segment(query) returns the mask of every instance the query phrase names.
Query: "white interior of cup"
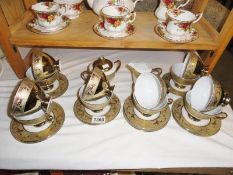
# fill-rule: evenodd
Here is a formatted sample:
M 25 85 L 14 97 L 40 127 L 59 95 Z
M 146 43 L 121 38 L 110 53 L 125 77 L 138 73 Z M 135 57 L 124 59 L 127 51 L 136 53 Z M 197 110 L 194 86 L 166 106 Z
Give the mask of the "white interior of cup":
M 126 16 L 129 12 L 129 10 L 125 7 L 124 6 L 110 5 L 111 6 L 106 6 L 102 8 L 102 13 L 108 16 L 117 17 L 121 17 Z
M 178 76 L 178 77 L 182 77 L 185 69 L 185 67 L 184 63 L 175 63 L 177 64 L 173 64 L 171 68 L 174 74 Z
M 156 78 L 154 74 L 150 73 L 142 73 L 137 79 L 135 83 L 134 91 L 134 95 L 138 103 L 143 107 L 147 109 L 152 109 L 156 107 L 159 102 L 161 95 L 161 86 L 156 80 Z
M 174 10 L 168 10 L 167 14 L 173 19 L 186 22 L 190 22 L 195 20 L 196 18 L 196 17 L 192 12 L 185 10 L 178 9 L 180 10 L 180 13 L 176 13 L 177 9 L 172 9 Z
M 140 112 L 134 107 L 134 111 L 135 113 L 140 119 L 149 121 L 154 120 L 159 117 L 160 113 L 160 112 L 154 114 L 150 116 L 146 116 L 144 115 Z
M 148 73 L 152 71 L 152 68 L 146 63 L 142 62 L 139 62 L 135 63 L 129 63 L 128 65 L 132 67 L 140 73 L 143 73 L 148 72 Z
M 211 77 L 209 76 L 204 76 L 197 80 L 197 81 L 194 85 L 191 91 L 191 106 L 198 111 L 204 111 L 207 106 L 211 98 L 213 91 L 213 81 Z
M 51 2 L 42 2 L 32 5 L 32 10 L 38 11 L 41 12 L 50 12 L 55 11 L 59 9 L 59 5 L 55 3 Z M 48 6 L 45 4 L 47 3 L 51 4 Z

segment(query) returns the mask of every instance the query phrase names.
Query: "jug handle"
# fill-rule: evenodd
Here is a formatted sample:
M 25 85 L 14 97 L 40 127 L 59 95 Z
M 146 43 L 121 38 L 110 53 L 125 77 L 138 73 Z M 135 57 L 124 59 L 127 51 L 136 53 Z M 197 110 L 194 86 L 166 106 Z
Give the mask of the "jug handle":
M 162 69 L 160 68 L 153 68 L 151 72 L 154 73 L 159 76 L 162 74 Z
M 189 2 L 191 0 L 188 0 L 184 3 L 179 5 L 177 8 L 180 8 L 186 6 Z
M 198 18 L 191 23 L 195 23 L 199 21 L 203 15 L 203 13 L 197 13 L 199 14 L 194 15 Z
M 117 64 L 116 73 L 118 71 L 121 66 L 121 62 L 122 61 L 118 60 L 113 63 L 116 64 Z
M 142 2 L 144 0 L 135 0 L 134 3 L 134 9 L 137 3 L 138 2 Z
M 136 12 L 132 12 L 125 18 L 127 19 L 126 22 L 131 23 L 133 23 L 135 21 L 136 17 Z M 131 18 L 132 18 L 132 19 L 131 20 Z

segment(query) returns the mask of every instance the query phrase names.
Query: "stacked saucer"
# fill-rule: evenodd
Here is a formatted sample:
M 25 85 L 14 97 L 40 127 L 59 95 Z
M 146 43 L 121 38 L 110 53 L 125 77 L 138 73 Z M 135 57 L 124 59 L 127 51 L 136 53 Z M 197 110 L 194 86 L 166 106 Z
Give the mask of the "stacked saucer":
M 221 120 L 227 117 L 226 113 L 222 112 L 222 107 L 230 103 L 230 99 L 228 95 L 222 88 L 219 82 L 214 79 L 210 76 L 203 76 L 195 83 L 193 87 L 190 91 L 186 93 L 184 99 L 180 98 L 174 102 L 172 112 L 173 110 L 173 115 L 178 124 L 183 128 L 196 135 L 205 136 L 210 136 L 216 134 L 220 130 L 221 124 Z
M 166 126 L 170 118 L 171 113 L 168 104 L 173 101 L 167 99 L 167 90 L 165 82 L 160 77 L 162 70 L 159 68 L 152 69 L 147 65 L 143 63 L 131 63 L 126 66 L 131 71 L 133 79 L 132 95 L 127 98 L 124 104 L 124 115 L 129 124 L 138 129 L 146 131 L 155 131 L 161 129 Z
M 118 97 L 113 92 L 115 86 L 111 86 L 109 82 L 114 76 L 116 71 L 119 69 L 120 65 L 116 69 L 112 67 L 115 65 L 111 61 L 106 59 L 100 58 L 89 65 L 87 70 L 81 73 L 81 77 L 82 77 L 84 81 L 84 85 L 79 88 L 77 95 L 78 98 L 74 105 L 74 112 L 76 117 L 83 122 L 88 124 L 95 125 L 104 124 L 111 121 L 116 117 L 120 110 L 120 102 Z M 110 76 L 104 75 L 108 72 L 111 72 L 111 74 L 106 74 Z
M 42 141 L 50 137 L 56 133 L 60 129 L 64 122 L 64 118 L 65 114 L 61 106 L 57 102 L 52 102 L 51 97 L 47 97 L 46 95 L 39 85 L 33 81 L 27 78 L 23 78 L 16 87 L 11 97 L 8 107 L 8 114 L 12 119 L 10 128 L 11 132 L 15 139 L 21 142 L 28 143 L 34 143 Z
M 170 73 L 164 74 L 163 78 L 166 83 L 168 87 L 169 92 L 179 96 L 185 96 L 186 92 L 187 92 L 191 89 L 193 84 L 202 76 L 207 74 L 207 72 L 201 59 L 197 52 L 193 51 L 189 51 L 186 56 L 183 63 L 177 63 L 171 66 Z
M 66 77 L 66 76 L 61 73 L 60 72 L 61 67 L 60 62 L 59 60 L 55 60 L 53 57 L 46 53 L 36 50 L 34 50 L 31 55 L 31 67 L 27 70 L 26 75 L 29 78 L 35 81 L 40 85 L 47 95 L 48 95 L 53 98 L 57 98 L 65 93 L 68 87 L 68 81 Z

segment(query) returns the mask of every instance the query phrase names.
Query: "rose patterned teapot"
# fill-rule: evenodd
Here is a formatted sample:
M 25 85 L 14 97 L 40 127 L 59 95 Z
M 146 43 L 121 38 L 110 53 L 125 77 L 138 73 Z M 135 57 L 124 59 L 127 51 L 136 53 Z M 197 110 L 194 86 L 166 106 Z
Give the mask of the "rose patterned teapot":
M 100 14 L 100 10 L 105 6 L 110 5 L 123 5 L 127 7 L 130 11 L 131 12 L 133 11 L 137 2 L 142 1 L 144 0 L 87 0 L 88 4 L 98 16 Z
M 177 8 L 177 9 L 185 6 L 189 3 L 190 0 L 161 0 L 159 5 L 155 12 L 155 16 L 158 18 L 158 22 L 162 22 L 166 21 L 166 14 L 168 9 L 172 9 Z

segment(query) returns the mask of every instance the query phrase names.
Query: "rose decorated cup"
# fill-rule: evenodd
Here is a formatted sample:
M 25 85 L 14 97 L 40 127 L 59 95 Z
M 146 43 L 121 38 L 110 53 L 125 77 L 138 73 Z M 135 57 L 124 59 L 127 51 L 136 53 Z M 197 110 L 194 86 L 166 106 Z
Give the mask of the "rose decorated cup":
M 33 5 L 32 5 L 31 9 L 33 10 L 36 16 L 37 21 L 40 26 L 47 28 L 51 28 L 55 27 L 61 23 L 62 19 L 62 17 L 59 11 L 59 5 L 57 3 L 53 2 L 39 2 L 41 3 L 37 3 Z
M 61 14 L 66 16 L 71 19 L 76 19 L 74 18 L 80 17 L 78 16 L 82 13 L 83 9 L 83 5 L 82 4 L 83 0 L 55 0 L 53 1 L 60 5 L 60 10 Z
M 187 10 L 177 9 L 171 9 L 167 11 L 168 18 L 168 22 L 166 28 L 167 32 L 171 34 L 172 35 L 180 36 L 185 35 L 185 33 L 191 29 L 191 25 L 194 23 L 198 22 L 201 18 L 203 14 L 202 13 L 194 14 L 191 12 Z
M 133 23 L 134 19 L 135 20 L 136 15 L 135 11 L 134 13 L 131 13 L 129 9 L 124 6 L 118 5 L 110 5 L 102 8 L 100 14 L 104 22 L 104 27 L 107 31 L 111 32 L 120 33 L 126 30 L 129 23 Z

